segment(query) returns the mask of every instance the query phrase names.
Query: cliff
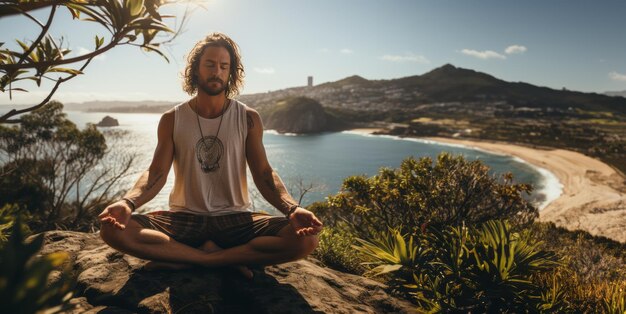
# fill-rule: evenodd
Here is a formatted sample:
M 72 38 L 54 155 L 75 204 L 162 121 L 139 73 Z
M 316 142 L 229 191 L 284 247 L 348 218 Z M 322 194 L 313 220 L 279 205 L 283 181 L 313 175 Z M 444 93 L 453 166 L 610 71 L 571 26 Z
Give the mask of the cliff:
M 294 262 L 254 271 L 256 277 L 250 282 L 239 275 L 223 269 L 198 268 L 179 271 L 149 271 L 141 270 L 146 261 L 113 250 L 102 242 L 99 235 L 67 231 L 45 232 L 45 241 L 41 254 L 64 251 L 69 253 L 71 266 L 77 278 L 77 292 L 70 301 L 75 307 L 71 313 L 256 313 L 412 313 L 412 305 L 387 294 L 383 284 L 358 276 L 343 273 L 322 267 L 313 259 Z

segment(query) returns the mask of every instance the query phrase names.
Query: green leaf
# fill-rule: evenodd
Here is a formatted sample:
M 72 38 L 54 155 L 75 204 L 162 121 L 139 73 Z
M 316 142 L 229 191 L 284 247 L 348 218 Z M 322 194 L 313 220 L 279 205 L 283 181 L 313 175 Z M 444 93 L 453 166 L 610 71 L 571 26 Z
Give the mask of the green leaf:
M 30 48 L 30 46 L 23 42 L 19 40 L 16 40 L 16 42 L 20 45 L 24 52 L 28 51 Z
M 22 88 L 11 88 L 8 90 L 15 91 L 27 92 L 29 91 Z
M 380 265 L 367 272 L 368 275 L 377 276 L 385 274 L 396 271 L 402 268 L 402 265 L 396 264 L 388 264 L 384 265 Z
M 52 68 L 47 70 L 46 72 L 57 72 L 66 73 L 70 74 L 75 75 L 83 74 L 83 72 L 79 70 L 67 68 L 63 68 L 55 67 L 57 68 Z
M 169 59 L 155 46 L 151 45 L 145 45 L 141 47 L 146 51 L 150 51 L 158 53 L 160 55 L 169 63 Z
M 142 0 L 126 0 L 129 2 L 130 6 L 130 12 L 131 16 L 136 16 L 140 15 L 144 6 L 144 1 Z
M 96 35 L 95 38 L 95 46 L 96 50 L 100 48 L 102 45 L 104 41 L 104 38 L 100 38 L 100 37 Z

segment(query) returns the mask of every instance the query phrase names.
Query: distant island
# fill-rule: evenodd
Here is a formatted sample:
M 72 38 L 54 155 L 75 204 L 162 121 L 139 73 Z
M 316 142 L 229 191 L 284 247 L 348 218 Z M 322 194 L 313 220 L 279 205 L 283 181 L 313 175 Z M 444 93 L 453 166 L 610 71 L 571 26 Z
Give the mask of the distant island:
M 101 127 L 110 127 L 119 126 L 119 124 L 118 120 L 112 117 L 107 115 L 101 121 L 96 124 L 96 126 Z

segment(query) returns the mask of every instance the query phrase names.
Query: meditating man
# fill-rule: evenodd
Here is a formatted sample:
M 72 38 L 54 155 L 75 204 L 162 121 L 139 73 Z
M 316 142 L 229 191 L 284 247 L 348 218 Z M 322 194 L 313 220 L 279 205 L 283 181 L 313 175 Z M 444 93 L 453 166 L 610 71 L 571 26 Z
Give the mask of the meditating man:
M 322 224 L 314 214 L 298 205 L 289 194 L 280 178 L 270 165 L 262 142 L 263 127 L 259 113 L 233 98 L 242 86 L 244 73 L 238 46 L 225 34 L 213 33 L 197 43 L 189 55 L 184 75 L 183 89 L 193 97 L 189 100 L 176 106 L 162 115 L 158 127 L 158 143 L 150 166 L 121 200 L 109 205 L 99 216 L 101 221 L 101 237 L 110 246 L 125 253 L 151 261 L 145 268 L 182 268 L 194 264 L 208 267 L 235 266 L 249 278 L 253 274 L 245 265 L 271 265 L 304 258 L 316 248 Z M 130 215 L 135 209 L 151 200 L 164 187 L 172 162 L 175 179 L 169 199 L 170 210 Z M 246 162 L 249 167 L 255 184 L 263 197 L 286 216 L 277 217 L 251 211 L 246 178 Z

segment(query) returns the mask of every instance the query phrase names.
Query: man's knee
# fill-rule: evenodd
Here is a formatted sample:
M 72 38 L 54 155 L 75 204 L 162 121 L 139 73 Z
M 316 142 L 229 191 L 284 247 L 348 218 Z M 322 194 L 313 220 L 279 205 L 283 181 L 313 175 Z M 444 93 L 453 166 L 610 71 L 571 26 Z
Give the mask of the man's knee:
M 308 236 L 303 236 L 298 239 L 297 243 L 296 252 L 297 252 L 295 255 L 296 259 L 300 259 L 305 257 L 312 253 L 318 245 L 318 239 L 317 235 L 312 235 Z
M 106 223 L 102 223 L 100 231 L 100 236 L 105 243 L 114 248 L 119 250 L 125 246 L 125 242 L 124 231 L 116 228 L 110 224 Z

